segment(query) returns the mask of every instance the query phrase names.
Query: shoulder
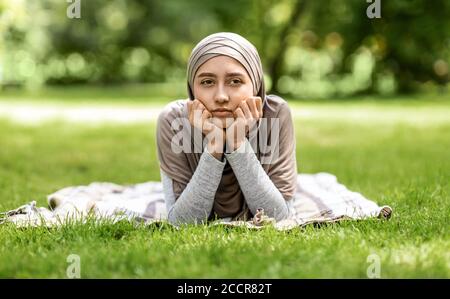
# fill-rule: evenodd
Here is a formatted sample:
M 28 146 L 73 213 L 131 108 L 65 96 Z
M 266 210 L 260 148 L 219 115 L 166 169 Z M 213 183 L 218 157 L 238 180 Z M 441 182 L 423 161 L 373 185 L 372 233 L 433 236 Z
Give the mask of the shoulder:
M 269 94 L 267 95 L 266 96 L 266 102 L 271 105 L 287 105 L 287 101 L 285 100 L 280 96 L 273 94 Z
M 286 100 L 279 96 L 271 94 L 272 95 L 266 95 L 266 97 L 263 109 L 264 111 L 264 116 L 269 118 L 283 116 L 289 116 L 291 115 L 291 111 L 289 106 Z
M 169 103 L 163 108 L 158 117 L 158 125 L 161 125 L 165 123 L 170 123 L 174 120 L 178 118 L 188 117 L 187 116 L 187 105 L 188 99 L 179 99 L 173 101 Z

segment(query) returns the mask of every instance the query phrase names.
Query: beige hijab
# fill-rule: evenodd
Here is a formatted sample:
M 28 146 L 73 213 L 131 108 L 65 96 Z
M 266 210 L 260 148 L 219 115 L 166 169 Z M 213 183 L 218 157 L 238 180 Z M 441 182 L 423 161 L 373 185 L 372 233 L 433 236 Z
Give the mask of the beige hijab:
M 248 40 L 237 34 L 226 32 L 216 33 L 208 36 L 199 42 L 195 48 L 193 49 L 188 62 L 187 76 L 188 82 L 188 91 L 189 97 L 192 101 L 194 97 L 192 90 L 195 76 L 201 65 L 210 59 L 220 55 L 225 55 L 233 58 L 240 62 L 244 67 L 249 75 L 253 84 L 254 90 L 254 94 L 259 96 L 263 101 L 265 98 L 265 91 L 262 64 L 257 50 Z
M 189 100 L 181 100 L 173 102 L 167 106 L 158 119 L 157 134 L 158 153 L 161 170 L 173 180 L 173 189 L 176 199 L 180 196 L 192 177 L 199 162 L 201 153 L 174 152 L 171 147 L 171 140 L 178 132 L 170 126 L 175 119 L 187 118 L 187 101 L 194 99 L 192 88 L 195 75 L 200 66 L 208 60 L 219 55 L 225 55 L 233 58 L 240 62 L 247 71 L 252 81 L 254 88 L 254 94 L 260 96 L 263 100 L 263 118 L 268 119 L 267 136 L 271 135 L 271 122 L 274 118 L 279 120 L 280 127 L 278 159 L 268 164 L 261 165 L 286 200 L 290 199 L 294 196 L 296 183 L 297 169 L 295 155 L 295 139 L 291 115 L 290 111 L 285 101 L 279 97 L 265 94 L 263 72 L 260 58 L 256 49 L 250 42 L 241 36 L 233 33 L 215 33 L 201 40 L 193 50 L 189 59 L 187 73 L 187 83 Z M 227 162 L 214 200 L 213 209 L 208 219 L 230 217 L 236 220 L 246 220 L 252 217 L 231 166 Z M 259 161 L 270 145 L 257 140 L 258 147 L 255 152 Z M 259 133 L 255 138 L 259 138 Z

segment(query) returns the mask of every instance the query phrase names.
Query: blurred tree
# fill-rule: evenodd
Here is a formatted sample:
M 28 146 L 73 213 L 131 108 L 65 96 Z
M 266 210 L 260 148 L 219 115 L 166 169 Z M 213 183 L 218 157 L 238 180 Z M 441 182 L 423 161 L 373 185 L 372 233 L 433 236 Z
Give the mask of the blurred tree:
M 449 79 L 448 66 L 450 59 L 450 2 L 445 0 L 428 1 L 424 0 L 409 0 L 381 1 L 381 19 L 370 19 L 364 14 L 368 5 L 366 1 L 352 0 L 335 5 L 322 5 L 317 0 L 311 5 L 309 26 L 318 36 L 322 37 L 331 32 L 336 32 L 343 38 L 342 53 L 344 60 L 363 47 L 368 48 L 376 60 L 376 67 L 373 73 L 373 83 L 365 89 L 372 92 L 376 82 L 376 76 L 392 72 L 398 83 L 399 91 L 403 92 L 414 91 L 417 82 L 434 81 L 445 85 Z M 336 70 L 340 73 L 345 72 L 349 67 L 349 63 Z
M 269 73 L 272 81 L 276 83 L 278 82 L 280 78 L 283 71 L 282 66 L 283 61 L 285 58 L 285 54 L 288 47 L 288 42 L 287 38 L 289 33 L 292 28 L 298 26 L 298 23 L 301 16 L 305 11 L 306 1 L 304 0 L 298 0 L 291 6 L 293 6 L 288 19 L 283 26 L 280 33 L 277 35 L 279 39 L 277 43 L 278 47 L 274 54 L 270 64 Z M 278 87 L 277 83 L 272 86 L 272 93 L 279 93 Z
M 433 82 L 444 85 L 449 81 L 450 39 L 450 2 L 445 0 L 411 0 L 381 1 L 381 19 L 369 19 L 366 14 L 368 3 L 364 0 L 350 0 L 337 3 L 306 0 L 236 0 L 224 2 L 205 0 L 96 0 L 82 1 L 81 19 L 69 19 L 66 14 L 68 3 L 60 0 L 14 1 L 0 0 L 0 84 L 14 83 L 35 86 L 46 84 L 156 82 L 169 82 L 185 80 L 186 63 L 191 50 L 198 41 L 209 34 L 220 31 L 231 31 L 241 34 L 253 42 L 260 52 L 269 85 L 273 91 L 298 97 L 323 97 L 372 92 L 386 93 L 395 91 L 406 92 L 415 90 L 418 82 Z

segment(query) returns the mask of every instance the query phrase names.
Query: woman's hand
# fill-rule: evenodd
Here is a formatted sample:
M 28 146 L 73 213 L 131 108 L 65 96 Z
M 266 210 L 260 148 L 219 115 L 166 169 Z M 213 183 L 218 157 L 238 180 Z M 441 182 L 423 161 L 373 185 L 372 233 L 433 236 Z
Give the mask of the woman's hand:
M 224 143 L 225 143 L 225 133 L 223 129 L 219 126 L 220 120 L 213 118 L 212 115 L 200 101 L 196 99 L 192 101 L 188 101 L 187 105 L 188 111 L 189 121 L 192 126 L 197 129 L 200 130 L 207 140 L 208 142 L 208 151 L 215 157 L 220 160 L 222 159 Z
M 240 147 L 245 140 L 247 133 L 255 127 L 259 119 L 263 116 L 262 107 L 262 101 L 260 97 L 250 97 L 242 102 L 234 112 L 235 116 L 234 122 L 227 128 L 226 133 L 226 142 L 230 147 L 231 151 L 233 151 Z

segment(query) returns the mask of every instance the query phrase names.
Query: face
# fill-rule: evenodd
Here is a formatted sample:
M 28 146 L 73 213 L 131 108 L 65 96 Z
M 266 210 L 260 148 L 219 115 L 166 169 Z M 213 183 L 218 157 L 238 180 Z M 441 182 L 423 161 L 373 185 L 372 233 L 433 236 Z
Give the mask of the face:
M 226 118 L 233 118 L 233 113 L 240 103 L 248 98 L 253 96 L 253 84 L 245 68 L 236 60 L 227 56 L 221 55 L 208 60 L 198 70 L 194 79 L 193 93 L 195 98 L 202 102 L 206 109 L 210 111 L 214 117 L 220 118 L 224 127 Z

